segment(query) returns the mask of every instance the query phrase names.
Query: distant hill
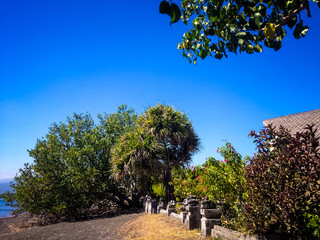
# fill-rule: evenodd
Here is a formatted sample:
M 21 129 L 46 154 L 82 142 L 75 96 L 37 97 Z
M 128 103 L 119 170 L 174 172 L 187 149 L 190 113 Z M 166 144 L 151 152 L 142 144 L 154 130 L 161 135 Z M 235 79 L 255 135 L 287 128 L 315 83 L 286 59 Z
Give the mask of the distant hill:
M 12 179 L 1 179 L 0 186 L 0 194 L 7 192 L 5 191 L 13 192 L 13 190 L 10 186 L 10 182 L 14 180 Z

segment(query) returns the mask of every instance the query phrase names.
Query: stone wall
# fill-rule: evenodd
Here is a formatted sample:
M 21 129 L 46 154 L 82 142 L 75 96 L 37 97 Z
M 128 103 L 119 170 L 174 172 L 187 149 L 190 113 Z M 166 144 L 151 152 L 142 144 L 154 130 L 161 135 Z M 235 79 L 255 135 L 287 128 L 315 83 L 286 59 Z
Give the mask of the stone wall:
M 190 196 L 183 201 L 184 207 L 180 208 L 181 213 L 179 214 L 176 213 L 175 205 L 175 201 L 170 201 L 165 210 L 163 203 L 161 199 L 158 203 L 153 199 L 149 196 L 146 196 L 143 205 L 145 212 L 149 214 L 160 213 L 165 214 L 173 218 L 179 219 L 186 227 L 188 230 L 201 229 L 202 236 L 206 237 L 211 235 L 211 231 L 215 225 L 221 224 L 220 218 L 221 214 L 220 209 L 211 209 L 211 206 L 203 202 L 200 204 L 198 200 L 194 196 Z
M 167 208 L 164 208 L 164 204 L 161 198 L 159 202 L 149 196 L 145 196 L 143 203 L 143 207 L 146 213 L 151 214 L 159 213 L 164 214 L 171 217 L 179 220 L 185 225 L 188 230 L 199 229 L 201 230 L 201 235 L 204 237 L 213 236 L 211 237 L 227 240 L 283 240 L 287 238 L 283 235 L 279 234 L 271 234 L 263 236 L 252 236 L 245 234 L 229 229 L 220 226 L 222 221 L 220 219 L 221 215 L 221 211 L 214 206 L 213 207 L 209 201 L 202 201 L 200 205 L 199 201 L 193 196 L 190 196 L 183 201 L 184 206 L 180 208 L 181 213 L 179 214 L 175 212 L 175 201 L 168 202 Z
M 218 238 L 226 240 L 283 240 L 287 239 L 285 235 L 279 234 L 269 234 L 262 236 L 253 236 L 241 233 L 237 231 L 229 229 L 219 226 L 215 225 L 213 229 L 212 230 L 211 236 L 215 238 Z

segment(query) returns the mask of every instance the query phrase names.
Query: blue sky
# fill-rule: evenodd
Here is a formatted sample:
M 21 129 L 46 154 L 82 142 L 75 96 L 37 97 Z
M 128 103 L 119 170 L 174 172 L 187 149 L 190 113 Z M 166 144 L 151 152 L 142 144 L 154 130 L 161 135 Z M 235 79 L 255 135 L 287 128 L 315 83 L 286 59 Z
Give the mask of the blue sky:
M 118 105 L 125 104 L 141 113 L 149 106 L 161 103 L 170 104 L 183 111 L 189 116 L 202 142 L 202 150 L 193 157 L 193 164 L 202 164 L 208 156 L 218 157 L 216 149 L 222 145 L 221 139 L 228 139 L 242 155 L 253 155 L 255 147 L 248 135 L 251 130 L 258 130 L 263 126 L 262 121 L 266 119 L 320 108 L 319 88 L 320 20 L 320 9 L 311 1 L 312 18 L 306 18 L 305 13 L 301 14 L 310 28 L 306 38 L 298 40 L 294 39 L 290 30 L 283 43 L 283 47 L 277 52 L 265 48 L 263 53 L 251 55 L 230 55 L 228 59 L 218 60 L 210 58 L 198 61 L 196 66 L 189 64 L 176 47 L 187 27 L 181 23 L 169 25 L 169 17 L 158 13 L 159 0 L 137 1 L 73 0 L 64 1 L 58 0 L 0 0 L 0 179 L 12 177 L 25 162 L 32 162 L 26 150 L 35 147 L 36 139 L 45 136 L 51 123 L 63 121 L 74 112 L 79 113 L 89 113 L 94 116 L 98 113 L 111 113 L 116 111 Z

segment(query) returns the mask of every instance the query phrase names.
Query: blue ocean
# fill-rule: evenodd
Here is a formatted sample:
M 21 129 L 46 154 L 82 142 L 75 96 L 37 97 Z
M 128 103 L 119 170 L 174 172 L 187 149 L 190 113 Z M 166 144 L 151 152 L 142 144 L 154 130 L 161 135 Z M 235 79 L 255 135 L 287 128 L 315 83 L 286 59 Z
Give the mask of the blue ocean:
M 12 215 L 9 213 L 15 209 L 9 206 L 6 206 L 5 203 L 4 199 L 0 198 L 0 218 L 6 217 L 10 217 Z

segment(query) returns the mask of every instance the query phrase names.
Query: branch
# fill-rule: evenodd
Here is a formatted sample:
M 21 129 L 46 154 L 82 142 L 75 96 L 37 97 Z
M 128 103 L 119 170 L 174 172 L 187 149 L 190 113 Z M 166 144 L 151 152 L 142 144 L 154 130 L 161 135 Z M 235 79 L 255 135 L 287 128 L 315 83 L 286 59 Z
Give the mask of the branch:
M 309 7 L 309 0 L 303 0 L 303 4 L 305 9 L 306 9 L 307 16 L 310 17 L 311 17 L 311 15 Z
M 284 25 L 298 14 L 303 10 L 305 9 L 305 8 L 304 4 L 301 4 L 300 6 L 289 15 L 288 16 L 283 18 L 283 20 L 275 27 L 277 28 Z
M 280 13 L 276 4 L 275 0 L 273 0 L 275 10 L 280 17 Z

